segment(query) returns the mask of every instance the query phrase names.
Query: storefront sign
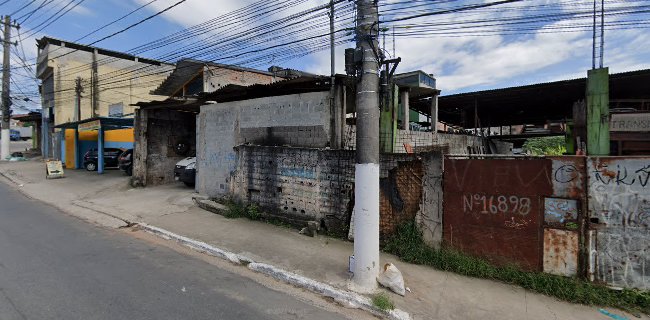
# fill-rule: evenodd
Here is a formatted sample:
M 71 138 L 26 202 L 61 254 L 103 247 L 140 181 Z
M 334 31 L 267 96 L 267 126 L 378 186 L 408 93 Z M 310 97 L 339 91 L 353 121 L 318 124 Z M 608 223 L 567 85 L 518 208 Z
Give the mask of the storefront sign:
M 627 113 L 623 114 L 611 114 L 610 127 L 610 132 L 650 132 L 650 113 Z
M 80 132 L 89 131 L 93 131 L 98 130 L 102 127 L 101 126 L 100 120 L 96 120 L 94 121 L 78 124 L 78 131 Z
M 64 174 L 62 163 L 60 160 L 49 160 L 47 161 L 46 162 L 46 178 L 49 179 L 58 178 L 62 178 Z

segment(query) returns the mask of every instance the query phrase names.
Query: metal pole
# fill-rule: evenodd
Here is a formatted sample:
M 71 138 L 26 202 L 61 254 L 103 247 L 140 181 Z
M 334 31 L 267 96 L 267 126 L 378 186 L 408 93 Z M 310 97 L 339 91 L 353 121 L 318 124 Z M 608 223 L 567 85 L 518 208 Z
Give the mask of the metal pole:
M 354 228 L 354 263 L 352 285 L 354 290 L 364 292 L 371 292 L 377 289 L 376 278 L 379 272 L 379 128 L 379 107 L 378 46 L 378 9 L 376 1 L 370 0 L 357 0 L 357 50 L 362 53 L 362 59 L 359 82 L 357 84 L 356 107 L 358 111 L 356 141 L 355 191 Z
M 105 163 L 104 154 L 104 128 L 100 127 L 98 130 L 98 163 L 97 170 L 99 174 L 103 174 L 104 172 L 104 161 Z
M 604 60 L 604 0 L 601 0 L 601 22 L 600 29 L 601 27 L 600 34 L 601 39 L 600 48 L 600 68 L 603 68 Z
M 596 65 L 596 1 L 598 0 L 594 0 L 593 9 L 593 33 L 592 38 L 593 36 L 592 45 L 592 69 L 595 69 Z
M 331 65 L 331 71 L 332 83 L 332 87 L 334 86 L 335 68 L 335 37 L 334 33 L 335 29 L 334 21 L 335 17 L 335 13 L 334 0 L 330 0 L 330 43 Z
M 0 155 L 2 160 L 6 160 L 10 155 L 10 107 L 11 103 L 10 98 L 10 58 L 11 22 L 10 16 L 5 16 L 4 23 L 3 53 L 3 61 L 2 96 L 2 126 L 0 136 Z

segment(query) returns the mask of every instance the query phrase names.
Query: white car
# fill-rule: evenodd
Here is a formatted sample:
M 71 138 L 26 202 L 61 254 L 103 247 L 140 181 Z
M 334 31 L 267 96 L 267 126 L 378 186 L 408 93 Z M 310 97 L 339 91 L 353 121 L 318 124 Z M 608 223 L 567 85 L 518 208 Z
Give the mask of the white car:
M 180 181 L 189 187 L 193 187 L 195 185 L 196 169 L 196 157 L 188 157 L 176 163 L 174 171 L 174 176 L 176 181 Z

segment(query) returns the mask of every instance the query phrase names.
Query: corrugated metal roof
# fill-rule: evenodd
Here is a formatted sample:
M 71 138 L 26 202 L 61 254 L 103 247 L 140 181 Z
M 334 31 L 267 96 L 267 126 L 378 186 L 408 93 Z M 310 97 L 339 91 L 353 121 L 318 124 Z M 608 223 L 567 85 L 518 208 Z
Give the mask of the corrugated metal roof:
M 444 122 L 469 128 L 476 126 L 483 127 L 522 124 L 542 124 L 550 120 L 572 119 L 572 109 L 574 103 L 585 99 L 586 83 L 586 78 L 574 79 L 472 92 L 443 96 L 439 97 L 439 119 Z M 610 75 L 610 99 L 650 99 L 650 92 L 647 88 L 647 83 L 650 83 L 650 70 L 639 70 Z M 428 105 L 420 105 L 414 104 L 415 108 L 427 109 Z
M 237 71 L 247 72 L 273 76 L 274 74 L 270 72 L 249 68 L 231 65 L 221 64 L 207 61 L 203 61 L 192 59 L 183 59 L 178 61 L 174 70 L 163 82 L 160 86 L 150 93 L 157 95 L 170 96 L 174 94 L 187 83 L 203 72 L 203 68 L 206 66 L 210 66 Z
M 314 77 L 303 77 L 275 82 L 270 84 L 257 84 L 249 86 L 232 85 L 228 85 L 212 93 L 207 94 L 202 98 L 206 101 L 224 102 L 245 100 L 264 97 L 277 96 L 310 92 L 326 91 L 330 89 L 331 85 L 331 77 L 327 76 L 316 76 Z M 347 83 L 348 76 L 336 75 L 337 82 L 340 81 Z

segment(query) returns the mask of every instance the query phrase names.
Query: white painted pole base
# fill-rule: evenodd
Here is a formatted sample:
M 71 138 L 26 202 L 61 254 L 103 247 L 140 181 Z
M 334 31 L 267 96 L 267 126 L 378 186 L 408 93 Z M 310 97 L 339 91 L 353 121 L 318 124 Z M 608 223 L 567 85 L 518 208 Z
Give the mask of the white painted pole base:
M 356 164 L 355 169 L 355 196 L 354 219 L 354 263 L 352 283 L 350 285 L 350 289 L 363 293 L 373 293 L 377 288 L 377 284 L 376 277 L 378 276 L 380 268 L 379 255 L 379 164 L 370 163 L 368 164 Z
M 0 139 L 0 154 L 1 160 L 6 160 L 10 155 L 10 130 L 8 129 L 3 129 L 1 130 Z

